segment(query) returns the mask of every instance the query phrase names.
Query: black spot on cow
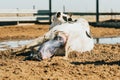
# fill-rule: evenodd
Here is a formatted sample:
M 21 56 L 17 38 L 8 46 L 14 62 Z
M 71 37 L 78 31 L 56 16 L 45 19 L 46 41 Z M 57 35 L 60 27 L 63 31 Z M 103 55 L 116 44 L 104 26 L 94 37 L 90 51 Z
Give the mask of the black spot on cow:
M 86 33 L 87 37 L 91 38 L 90 34 L 88 34 L 87 30 Z
M 65 16 L 63 16 L 63 18 L 66 22 L 67 21 L 67 17 Z
M 59 11 L 57 14 L 57 18 L 61 16 L 61 13 Z

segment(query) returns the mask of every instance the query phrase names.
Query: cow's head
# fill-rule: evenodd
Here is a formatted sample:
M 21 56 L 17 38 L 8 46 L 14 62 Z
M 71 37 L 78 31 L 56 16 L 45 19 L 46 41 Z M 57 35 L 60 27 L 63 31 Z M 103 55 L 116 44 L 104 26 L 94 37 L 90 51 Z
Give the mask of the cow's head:
M 57 25 L 59 25 L 66 22 L 72 21 L 72 15 L 70 14 L 65 14 L 61 12 L 57 12 L 53 17 L 51 27 L 50 25 L 50 29 L 56 26 Z
M 65 14 L 61 12 L 58 12 L 54 15 L 53 20 L 54 21 L 58 21 L 62 23 L 70 21 L 72 21 L 72 17 L 71 19 L 72 15 L 70 14 Z

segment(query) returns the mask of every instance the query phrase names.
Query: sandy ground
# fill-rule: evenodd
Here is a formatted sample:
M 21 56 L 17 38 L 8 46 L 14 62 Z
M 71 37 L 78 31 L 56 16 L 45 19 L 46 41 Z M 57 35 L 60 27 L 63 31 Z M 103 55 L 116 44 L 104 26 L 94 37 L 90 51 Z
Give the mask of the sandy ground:
M 112 44 L 114 45 L 106 44 L 96 44 L 94 48 L 91 53 L 86 52 L 82 54 L 81 53 L 73 52 L 69 55 L 69 59 L 64 61 L 63 56 L 56 56 L 51 59 L 44 60 L 40 62 L 38 61 L 23 61 L 23 60 L 27 54 L 28 55 L 30 53 L 14 55 L 2 53 L 0 53 L 0 80 L 120 80 L 120 44 Z M 1 41 L 6 40 L 11 40 L 28 39 L 32 39 L 42 35 L 46 32 L 48 31 L 48 29 L 49 25 L 28 25 L 26 26 L 21 25 L 17 26 L 1 26 L 0 29 L 0 39 Z M 93 27 L 91 25 L 91 30 L 93 37 L 105 37 L 116 36 L 120 36 L 120 29 L 111 28 Z
M 0 29 L 0 40 L 13 40 L 18 39 L 16 40 L 21 39 L 31 39 L 36 38 L 42 35 L 48 31 L 49 25 L 19 25 L 17 26 L 3 26 L 5 27 L 1 26 Z M 96 27 L 91 26 L 91 32 L 93 37 L 109 37 L 116 36 L 120 36 L 120 29 L 110 28 Z

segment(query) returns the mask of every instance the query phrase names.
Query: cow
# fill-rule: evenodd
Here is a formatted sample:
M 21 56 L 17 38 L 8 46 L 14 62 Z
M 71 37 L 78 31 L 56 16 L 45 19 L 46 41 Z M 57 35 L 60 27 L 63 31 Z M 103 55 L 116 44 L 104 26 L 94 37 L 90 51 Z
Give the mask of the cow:
M 63 12 L 62 15 L 59 11 L 54 17 L 53 23 L 52 23 L 49 31 L 42 36 L 39 37 L 33 40 L 31 43 L 24 46 L 17 50 L 17 51 L 21 51 L 32 48 L 37 47 L 38 47 L 37 50 L 36 54 L 33 54 L 29 57 L 36 58 L 36 55 L 38 60 L 49 58 L 53 56 L 55 54 L 65 53 L 65 59 L 68 59 L 68 56 L 70 52 L 74 51 L 82 53 L 87 51 L 91 51 L 92 50 L 94 46 L 94 42 L 92 37 L 90 33 L 90 28 L 88 23 L 86 19 L 80 18 L 74 21 L 73 22 L 71 17 L 65 17 L 67 18 L 61 17 L 62 18 L 64 19 L 60 19 L 60 18 L 60 16 L 63 16 Z M 58 23 L 57 25 L 57 21 L 54 21 L 57 20 L 61 23 Z M 55 19 L 55 17 L 56 15 L 56 18 L 59 18 L 59 19 Z M 60 48 L 60 53 L 59 51 Z M 62 49 L 61 47 L 62 45 Z M 50 46 L 47 46 L 48 45 Z M 52 50 L 53 49 L 55 50 Z M 41 57 L 38 57 L 39 56 Z

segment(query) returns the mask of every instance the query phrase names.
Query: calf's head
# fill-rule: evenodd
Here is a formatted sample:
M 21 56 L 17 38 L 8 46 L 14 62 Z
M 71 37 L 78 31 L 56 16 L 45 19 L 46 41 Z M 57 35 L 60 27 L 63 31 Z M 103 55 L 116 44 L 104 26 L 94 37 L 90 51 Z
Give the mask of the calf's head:
M 50 58 L 54 56 L 54 55 L 58 53 L 57 51 L 62 48 L 64 48 L 65 45 L 67 40 L 67 36 L 64 32 L 60 31 L 55 31 L 55 37 L 52 39 L 45 42 L 41 45 L 40 46 L 38 50 L 33 52 L 33 49 L 31 55 L 28 57 L 24 59 L 27 60 L 38 60 L 41 61 L 39 60 Z
M 43 46 L 42 44 L 41 47 L 39 49 L 38 55 L 41 54 L 41 58 L 44 59 L 50 58 L 53 57 L 53 56 L 58 54 L 58 50 L 59 50 L 65 47 L 66 41 L 67 41 L 67 37 L 65 33 L 61 31 L 55 31 L 55 37 L 52 39 L 44 43 L 43 42 Z

